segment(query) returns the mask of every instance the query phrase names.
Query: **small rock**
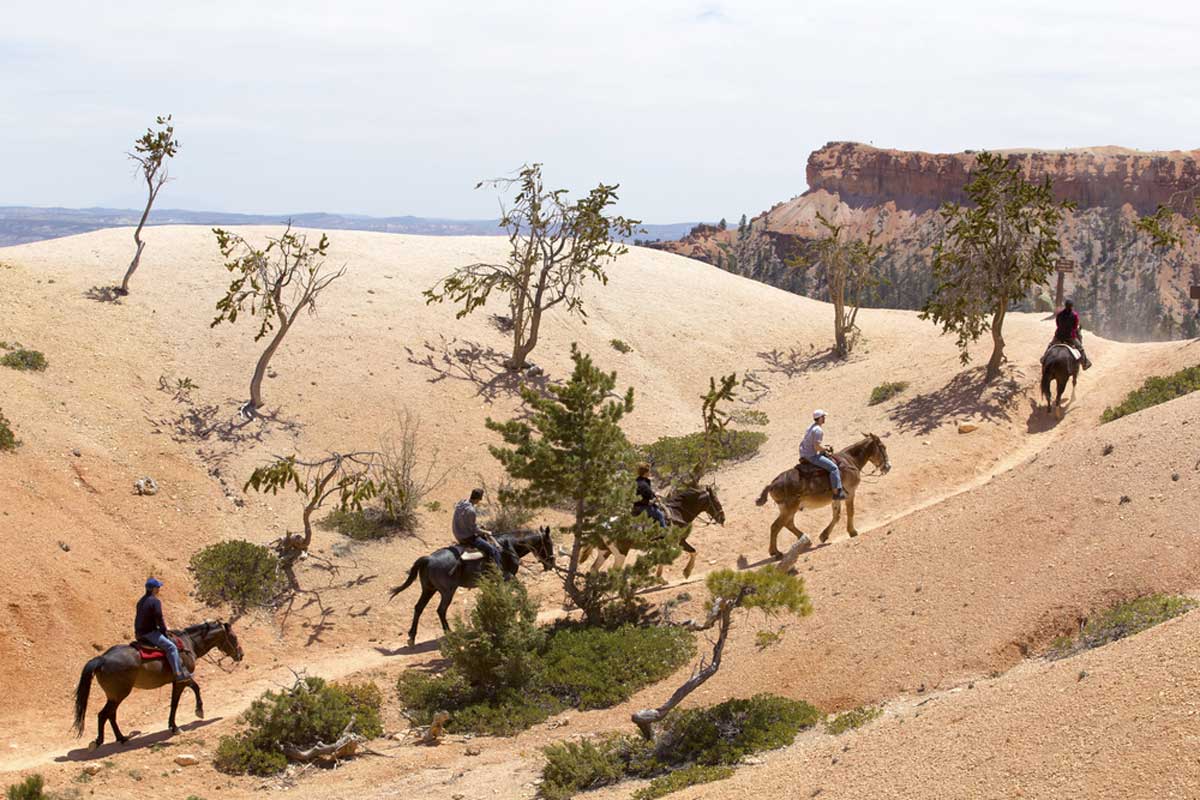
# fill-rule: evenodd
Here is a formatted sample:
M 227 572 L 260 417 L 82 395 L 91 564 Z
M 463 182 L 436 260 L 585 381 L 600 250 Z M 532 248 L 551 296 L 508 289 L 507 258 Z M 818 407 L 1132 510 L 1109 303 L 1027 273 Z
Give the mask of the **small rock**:
M 80 449 L 76 448 L 72 450 L 72 455 L 76 457 L 81 457 L 82 454 Z
M 193 766 L 199 764 L 199 759 L 195 755 L 189 754 L 180 754 L 174 757 L 174 763 L 180 766 Z
M 63 541 L 58 541 L 58 545 L 63 552 L 70 552 L 70 545 Z
M 1171 476 L 1171 480 L 1176 482 L 1180 480 L 1180 474 L 1177 472 L 1173 472 Z
M 88 764 L 84 766 L 82 772 L 90 776 L 94 776 L 98 774 L 101 770 L 101 766 L 98 764 Z
M 749 757 L 744 759 L 742 763 L 746 765 L 756 766 L 766 764 L 765 760 L 759 757 Z
M 157 483 L 152 477 L 146 476 L 135 481 L 134 488 L 138 495 L 142 495 L 151 496 L 157 494 L 159 488 Z
M 1119 505 L 1127 504 L 1131 502 L 1131 498 L 1126 495 L 1122 495 L 1119 499 Z
M 1109 455 L 1114 451 L 1115 447 L 1113 444 L 1109 443 L 1103 446 L 1102 450 L 1102 454 L 1105 456 Z
M 479 756 L 481 753 L 481 748 L 474 746 L 469 746 L 465 748 L 465 755 L 470 756 Z
M 1082 680 L 1088 676 L 1087 670 L 1080 670 L 1077 677 L 1077 682 Z
M 978 430 L 978 425 L 973 423 L 963 422 L 959 422 L 957 427 L 958 433 L 963 434 L 969 433 Z

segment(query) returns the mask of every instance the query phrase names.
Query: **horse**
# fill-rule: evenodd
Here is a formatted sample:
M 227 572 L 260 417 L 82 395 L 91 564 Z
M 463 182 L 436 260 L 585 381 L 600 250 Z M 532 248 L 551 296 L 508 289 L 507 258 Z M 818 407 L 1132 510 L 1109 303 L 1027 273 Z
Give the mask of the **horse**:
M 690 555 L 683 573 L 685 579 L 691 576 L 695 563 L 697 552 L 687 541 L 692 522 L 703 512 L 714 521 L 723 526 L 725 522 L 725 513 L 717 495 L 715 485 L 711 484 L 703 488 L 687 488 L 674 491 L 660 502 L 670 524 L 685 529 L 679 543 L 682 549 Z M 600 551 L 591 568 L 593 572 L 598 571 L 605 560 L 616 551 L 614 568 L 620 569 L 631 547 L 629 542 L 610 543 L 602 540 L 597 548 L 586 544 L 580 554 L 580 562 L 586 562 L 594 548 Z M 657 571 L 660 578 L 664 567 L 660 565 Z
M 420 617 L 427 604 L 436 592 L 442 595 L 437 611 L 444 633 L 449 630 L 446 613 L 458 588 L 476 586 L 485 568 L 493 562 L 484 559 L 462 560 L 458 547 L 445 547 L 419 558 L 412 564 L 406 582 L 391 589 L 389 601 L 410 586 L 420 576 L 422 593 L 415 606 L 413 620 L 407 640 L 409 648 L 414 645 Z M 524 556 L 532 553 L 538 557 L 545 571 L 553 569 L 555 558 L 549 527 L 544 526 L 538 530 L 523 530 L 496 535 L 495 539 L 500 546 L 503 570 L 506 575 L 515 575 Z
M 1060 420 L 1062 415 L 1062 397 L 1069 379 L 1071 383 L 1071 401 L 1074 401 L 1075 391 L 1079 370 L 1079 361 L 1067 345 L 1059 343 L 1051 346 L 1042 361 L 1041 392 L 1047 403 L 1047 412 L 1052 413 Z M 1050 385 L 1052 380 L 1057 382 L 1055 399 L 1052 404 L 1050 393 Z
M 83 668 L 75 694 L 74 731 L 81 736 L 93 677 L 106 694 L 107 701 L 98 714 L 98 737 L 88 745 L 88 751 L 93 751 L 104 743 L 105 722 L 109 722 L 116 740 L 123 745 L 128 741 L 117 725 L 117 710 L 122 701 L 135 689 L 155 689 L 173 682 L 173 674 L 164 657 L 143 659 L 135 645 L 117 645 L 87 662 Z M 197 660 L 215 647 L 238 663 L 243 659 L 243 652 L 230 623 L 206 621 L 172 633 L 182 642 L 179 652 L 181 663 L 186 670 L 193 671 Z M 180 733 L 176 723 L 176 711 L 183 689 L 191 687 L 196 700 L 195 714 L 203 720 L 203 707 L 199 685 L 193 679 L 189 683 L 173 683 L 168 726 L 172 735 Z
M 769 553 L 772 557 L 782 558 L 777 546 L 777 537 L 781 528 L 786 527 L 799 539 L 807 539 L 806 535 L 795 527 L 794 515 L 804 507 L 814 508 L 833 503 L 833 517 L 820 535 L 820 542 L 826 542 L 841 513 L 841 501 L 834 501 L 829 473 L 814 465 L 802 464 L 800 468 L 794 467 L 781 473 L 763 489 L 755 504 L 762 507 L 769 496 L 778 504 L 779 514 L 771 524 Z M 862 468 L 869 462 L 877 467 L 883 475 L 892 469 L 886 448 L 881 439 L 873 433 L 864 433 L 865 438 L 832 456 L 840 468 L 844 490 L 847 494 L 847 530 L 851 538 L 859 534 L 854 525 L 855 493 L 860 480 Z

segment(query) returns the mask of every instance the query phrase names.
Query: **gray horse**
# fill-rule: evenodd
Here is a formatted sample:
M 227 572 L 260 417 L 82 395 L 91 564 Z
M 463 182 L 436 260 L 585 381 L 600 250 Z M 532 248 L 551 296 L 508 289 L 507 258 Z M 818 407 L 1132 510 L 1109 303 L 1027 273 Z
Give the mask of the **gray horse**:
M 440 549 L 415 561 L 405 582 L 391 590 L 389 601 L 407 588 L 419 577 L 422 591 L 414 609 L 414 615 L 407 642 L 410 647 L 414 645 L 421 614 L 434 594 L 441 593 L 437 613 L 444 632 L 449 630 L 446 613 L 458 588 L 476 586 L 485 568 L 492 567 L 492 561 L 485 559 L 462 560 L 462 547 L 454 546 Z M 541 561 L 544 571 L 553 569 L 555 557 L 549 527 L 544 526 L 538 530 L 523 530 L 496 535 L 496 540 L 500 547 L 503 570 L 506 575 L 514 577 L 519 567 L 521 558 L 532 553 Z
M 144 659 L 133 645 L 117 645 L 87 662 L 82 671 L 76 691 L 74 727 L 77 735 L 81 735 L 93 677 L 105 692 L 107 701 L 98 714 L 98 736 L 87 749 L 94 750 L 104 743 L 105 722 L 109 722 L 118 742 L 124 744 L 129 740 L 120 731 L 116 718 L 118 705 L 135 689 L 155 689 L 173 682 L 173 674 L 163 658 Z M 180 659 L 185 669 L 194 671 L 196 661 L 215 647 L 235 661 L 242 661 L 243 652 L 229 622 L 204 622 L 172 633 L 181 640 Z M 194 679 L 186 684 L 178 683 L 173 685 L 168 726 L 172 734 L 177 734 L 176 711 L 182 692 L 190 686 L 196 697 L 196 717 L 203 719 L 203 707 L 199 688 Z
M 1079 371 L 1079 362 L 1068 347 L 1062 344 L 1054 344 L 1046 353 L 1042 362 L 1041 392 L 1047 404 L 1047 412 L 1052 413 L 1059 419 L 1062 415 L 1062 397 L 1069 380 L 1072 388 L 1071 400 L 1074 400 L 1075 388 Z M 1052 380 L 1056 382 L 1056 397 L 1051 402 L 1050 387 Z

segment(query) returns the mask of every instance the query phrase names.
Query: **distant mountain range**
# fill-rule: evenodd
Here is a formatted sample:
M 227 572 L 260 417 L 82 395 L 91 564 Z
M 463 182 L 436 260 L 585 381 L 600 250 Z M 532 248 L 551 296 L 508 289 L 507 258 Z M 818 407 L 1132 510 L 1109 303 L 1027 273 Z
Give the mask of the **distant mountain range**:
M 501 234 L 497 220 L 463 220 L 409 216 L 379 217 L 327 213 L 267 214 L 246 214 L 168 209 L 153 209 L 147 225 L 187 224 L 192 225 L 243 225 L 284 224 L 289 218 L 296 226 L 325 230 L 360 230 L 393 233 L 445 236 Z M 0 207 L 0 247 L 78 234 L 100 229 L 136 225 L 141 215 L 140 210 L 99 208 L 74 209 L 64 208 Z M 640 233 L 630 239 L 641 241 L 668 241 L 684 237 L 696 222 L 666 224 L 644 224 Z

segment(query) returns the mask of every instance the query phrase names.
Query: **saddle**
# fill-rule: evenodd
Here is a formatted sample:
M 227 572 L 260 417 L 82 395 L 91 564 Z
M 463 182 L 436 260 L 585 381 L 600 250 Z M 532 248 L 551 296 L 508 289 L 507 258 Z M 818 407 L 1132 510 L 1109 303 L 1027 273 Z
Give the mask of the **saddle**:
M 815 464 L 802 460 L 793 468 L 798 471 L 801 478 L 803 479 L 807 478 L 828 477 L 829 473 L 823 468 Z M 844 468 L 843 465 L 830 455 L 840 468 Z
M 129 644 L 137 651 L 142 661 L 146 661 L 165 658 L 165 654 L 162 650 L 152 647 L 137 640 L 135 640 Z M 175 644 L 181 655 L 186 651 L 184 644 L 181 638 L 174 634 L 170 634 L 171 639 Z
M 1075 348 L 1064 342 L 1054 341 L 1047 350 L 1046 356 L 1056 348 L 1066 348 L 1076 362 L 1082 360 L 1082 354 Z M 1046 358 L 1043 355 L 1043 360 Z

